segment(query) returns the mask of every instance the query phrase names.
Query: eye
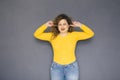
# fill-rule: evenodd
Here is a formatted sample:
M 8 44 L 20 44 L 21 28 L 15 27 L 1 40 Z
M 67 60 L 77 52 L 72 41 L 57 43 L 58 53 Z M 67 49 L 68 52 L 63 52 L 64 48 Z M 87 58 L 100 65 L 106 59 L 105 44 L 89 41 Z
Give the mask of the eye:
M 61 26 L 61 24 L 58 24 L 58 26 Z
M 62 24 L 65 25 L 66 25 L 66 23 Z

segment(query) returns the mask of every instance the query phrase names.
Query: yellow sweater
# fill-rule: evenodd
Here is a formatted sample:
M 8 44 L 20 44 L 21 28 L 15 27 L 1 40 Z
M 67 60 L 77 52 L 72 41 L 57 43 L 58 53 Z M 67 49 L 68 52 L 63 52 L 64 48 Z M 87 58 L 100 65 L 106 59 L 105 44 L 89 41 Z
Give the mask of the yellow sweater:
M 68 32 L 69 33 L 65 36 L 62 36 L 58 35 L 55 39 L 51 40 L 52 32 L 44 32 L 47 28 L 48 27 L 44 24 L 38 28 L 34 33 L 34 37 L 41 40 L 49 41 L 51 44 L 53 49 L 54 55 L 53 60 L 57 63 L 64 65 L 69 64 L 75 61 L 76 60 L 75 51 L 76 44 L 78 40 L 84 40 L 90 38 L 94 36 L 94 32 L 88 27 L 86 25 L 82 24 L 81 29 L 84 30 L 80 32 L 76 31 L 70 32 L 72 33 Z

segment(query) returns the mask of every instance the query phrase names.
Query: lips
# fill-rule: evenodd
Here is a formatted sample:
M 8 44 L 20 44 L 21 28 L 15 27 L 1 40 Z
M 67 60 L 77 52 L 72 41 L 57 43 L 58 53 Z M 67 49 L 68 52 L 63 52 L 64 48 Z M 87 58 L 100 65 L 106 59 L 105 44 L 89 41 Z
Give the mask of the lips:
M 61 28 L 61 30 L 65 30 L 65 28 Z

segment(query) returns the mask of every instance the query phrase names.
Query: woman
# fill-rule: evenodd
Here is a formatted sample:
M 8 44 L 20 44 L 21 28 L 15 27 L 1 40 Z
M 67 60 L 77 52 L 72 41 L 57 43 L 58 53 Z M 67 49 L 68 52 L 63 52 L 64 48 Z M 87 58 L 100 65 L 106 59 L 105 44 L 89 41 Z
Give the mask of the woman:
M 54 54 L 53 61 L 51 67 L 51 80 L 79 80 L 79 68 L 78 63 L 76 59 L 75 52 L 75 48 L 77 41 L 81 40 L 85 40 L 90 38 L 94 36 L 94 33 L 90 28 L 83 24 L 77 21 L 72 21 L 72 19 L 68 16 L 65 14 L 61 14 L 57 16 L 53 21 L 49 21 L 44 24 L 37 29 L 34 33 L 34 37 L 41 40 L 49 41 L 51 43 L 53 50 Z M 73 31 L 73 29 L 74 27 L 78 27 L 84 31 L 79 32 L 81 31 Z M 46 27 L 51 27 L 52 31 L 50 32 L 43 32 L 48 28 Z

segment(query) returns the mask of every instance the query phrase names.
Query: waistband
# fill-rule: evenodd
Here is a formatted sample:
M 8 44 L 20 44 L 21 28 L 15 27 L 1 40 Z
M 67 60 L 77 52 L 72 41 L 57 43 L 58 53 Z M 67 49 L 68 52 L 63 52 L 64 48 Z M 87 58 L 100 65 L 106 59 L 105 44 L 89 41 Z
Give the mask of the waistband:
M 54 61 L 53 60 L 52 65 L 63 66 L 67 66 L 72 65 L 77 63 L 77 61 L 71 62 L 73 63 L 63 65 L 58 63 Z

